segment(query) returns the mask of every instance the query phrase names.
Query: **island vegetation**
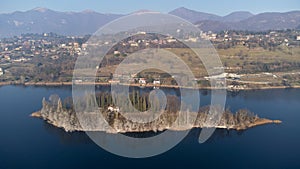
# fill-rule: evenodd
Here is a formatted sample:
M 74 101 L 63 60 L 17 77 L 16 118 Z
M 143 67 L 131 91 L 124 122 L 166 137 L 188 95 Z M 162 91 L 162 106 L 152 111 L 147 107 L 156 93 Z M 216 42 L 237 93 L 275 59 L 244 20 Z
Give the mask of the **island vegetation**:
M 259 117 L 249 110 L 241 109 L 234 113 L 227 109 L 222 113 L 217 123 L 211 118 L 210 113 L 220 111 L 220 107 L 216 106 L 206 106 L 202 107 L 196 112 L 191 111 L 187 105 L 182 111 L 181 104 L 179 97 L 172 95 L 167 95 L 167 105 L 162 109 L 160 109 L 159 103 L 153 99 L 154 101 L 149 100 L 149 94 L 147 93 L 140 94 L 136 91 L 131 92 L 129 97 L 134 109 L 139 111 L 130 110 L 125 106 L 118 107 L 114 105 L 112 95 L 106 92 L 101 92 L 96 94 L 96 104 L 91 95 L 86 95 L 84 99 L 85 103 L 79 101 L 73 104 L 72 98 L 67 98 L 63 101 L 56 95 L 50 96 L 48 101 L 44 98 L 42 102 L 42 110 L 32 113 L 31 116 L 40 118 L 57 127 L 62 128 L 66 131 L 101 131 L 113 133 L 139 132 L 172 130 L 185 130 L 193 128 L 209 128 L 211 127 L 229 129 L 242 130 L 259 125 L 271 123 L 282 123 L 278 120 L 271 120 Z M 161 112 L 161 114 L 155 118 L 144 123 L 136 122 L 126 118 L 129 115 L 141 118 L 142 119 L 150 119 L 154 116 L 153 112 Z M 103 117 L 103 122 L 95 124 L 94 119 L 99 117 Z M 97 104 L 97 112 L 92 108 Z M 77 113 L 75 112 L 74 107 L 77 106 Z

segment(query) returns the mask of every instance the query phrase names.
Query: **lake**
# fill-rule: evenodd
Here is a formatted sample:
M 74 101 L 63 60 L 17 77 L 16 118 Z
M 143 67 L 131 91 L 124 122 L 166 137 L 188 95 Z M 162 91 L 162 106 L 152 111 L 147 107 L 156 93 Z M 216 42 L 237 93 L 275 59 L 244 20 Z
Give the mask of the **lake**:
M 281 89 L 271 90 L 241 91 L 237 93 L 228 93 L 226 104 L 233 111 L 243 108 L 247 108 L 262 117 L 281 120 L 284 122 L 278 125 L 272 124 L 260 126 L 243 131 L 217 129 L 211 138 L 206 142 L 202 144 L 198 144 L 198 137 L 201 129 L 193 129 L 183 141 L 172 149 L 160 155 L 148 158 L 140 159 L 133 159 L 121 157 L 110 153 L 97 146 L 84 132 L 79 132 L 67 133 L 44 122 L 43 120 L 29 117 L 31 113 L 40 109 L 42 105 L 41 101 L 43 97 L 47 98 L 52 94 L 57 94 L 63 98 L 71 96 L 71 87 L 34 87 L 12 86 L 0 86 L 0 127 L 1 131 L 0 148 L 0 169 L 29 168 L 41 168 L 45 169 L 66 168 L 125 168 L 201 168 L 300 168 L 300 89 Z M 210 91 L 201 90 L 201 105 L 205 105 L 209 103 L 210 97 Z M 179 94 L 175 89 L 163 89 L 170 94 Z M 107 87 L 101 87 L 96 90 L 108 90 Z

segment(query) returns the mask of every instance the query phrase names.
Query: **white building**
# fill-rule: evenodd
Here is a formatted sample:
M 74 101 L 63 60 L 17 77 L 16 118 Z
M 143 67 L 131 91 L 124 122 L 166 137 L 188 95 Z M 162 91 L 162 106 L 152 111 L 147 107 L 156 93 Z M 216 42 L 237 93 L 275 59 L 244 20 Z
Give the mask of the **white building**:
M 145 85 L 146 84 L 146 80 L 143 78 L 139 78 L 139 84 Z
M 114 55 L 120 55 L 120 52 L 118 51 L 114 51 Z
M 0 76 L 4 74 L 4 72 L 2 68 L 0 68 Z
M 176 39 L 172 38 L 168 38 L 167 41 L 168 43 L 172 43 L 176 42 Z
M 143 31 L 138 31 L 137 34 L 140 34 L 145 35 L 147 33 Z
M 130 43 L 130 46 L 133 47 L 138 47 L 140 45 L 138 44 L 139 43 L 134 42 Z
M 114 112 L 118 112 L 119 113 L 120 112 L 120 108 L 118 107 L 114 107 L 110 106 L 106 109 L 109 111 Z
M 154 80 L 153 83 L 155 85 L 160 85 L 160 81 L 158 80 Z

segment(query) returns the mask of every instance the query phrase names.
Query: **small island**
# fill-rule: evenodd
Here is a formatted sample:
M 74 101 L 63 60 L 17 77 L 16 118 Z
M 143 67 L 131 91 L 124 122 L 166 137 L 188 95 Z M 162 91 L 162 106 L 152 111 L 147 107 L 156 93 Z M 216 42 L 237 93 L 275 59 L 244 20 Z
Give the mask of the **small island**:
M 227 109 L 220 115 L 217 123 L 212 119 L 210 113 L 214 111 L 217 112 L 219 108 L 218 106 L 208 106 L 202 107 L 196 112 L 192 112 L 187 107 L 186 111 L 179 111 L 180 105 L 179 97 L 173 96 L 167 96 L 167 104 L 161 114 L 154 118 L 151 110 L 156 109 L 158 106 L 148 100 L 147 93 L 141 96 L 137 93 L 130 94 L 132 105 L 140 111 L 136 112 L 129 112 L 127 110 L 123 112 L 122 107 L 117 107 L 112 104 L 112 96 L 107 93 L 98 93 L 96 98 L 98 107 L 97 111 L 89 109 L 88 106 L 82 108 L 80 113 L 76 113 L 71 98 L 67 98 L 63 101 L 56 95 L 50 97 L 48 102 L 44 97 L 42 104 L 42 109 L 31 114 L 32 117 L 40 118 L 56 127 L 63 128 L 66 132 L 79 131 L 101 131 L 109 133 L 118 133 L 159 131 L 170 130 L 178 131 L 187 130 L 193 128 L 220 128 L 227 129 L 242 130 L 261 125 L 274 123 L 275 125 L 282 122 L 279 120 L 272 120 L 258 117 L 258 116 L 246 109 L 241 109 L 234 113 Z M 155 119 L 141 123 L 125 118 L 131 116 L 139 117 L 145 119 Z M 86 98 L 87 103 L 91 104 L 92 98 L 88 96 Z M 98 119 L 102 118 L 105 120 L 94 121 Z M 85 119 L 81 121 L 77 118 Z

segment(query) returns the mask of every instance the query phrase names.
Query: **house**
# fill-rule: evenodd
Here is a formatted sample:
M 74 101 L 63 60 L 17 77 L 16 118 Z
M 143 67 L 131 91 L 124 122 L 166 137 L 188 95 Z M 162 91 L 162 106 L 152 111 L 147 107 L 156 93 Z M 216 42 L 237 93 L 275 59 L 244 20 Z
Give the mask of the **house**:
M 146 82 L 145 78 L 139 78 L 139 84 L 144 85 L 146 84 Z
M 118 51 L 114 51 L 114 55 L 119 55 L 122 54 Z
M 172 38 L 168 38 L 167 41 L 168 43 L 172 43 L 176 42 L 176 39 Z
M 5 55 L 4 58 L 4 59 L 9 61 L 11 59 L 9 55 Z
M 2 68 L 0 68 L 0 76 L 4 74 L 4 72 Z
M 154 80 L 153 83 L 155 85 L 160 85 L 160 81 L 158 80 Z
M 140 45 L 138 44 L 139 43 L 134 42 L 130 43 L 130 46 L 133 47 L 138 47 Z
M 138 31 L 137 34 L 140 34 L 145 35 L 147 33 L 143 31 Z
M 80 79 L 78 80 L 74 80 L 75 85 L 76 83 L 80 83 L 84 82 Z
M 110 106 L 106 109 L 109 111 L 114 112 L 118 112 L 119 114 L 120 110 L 119 107 L 114 107 Z
M 197 38 L 190 37 L 184 41 L 191 42 L 197 42 L 198 39 Z

